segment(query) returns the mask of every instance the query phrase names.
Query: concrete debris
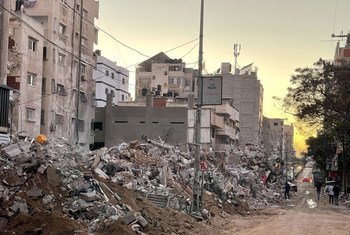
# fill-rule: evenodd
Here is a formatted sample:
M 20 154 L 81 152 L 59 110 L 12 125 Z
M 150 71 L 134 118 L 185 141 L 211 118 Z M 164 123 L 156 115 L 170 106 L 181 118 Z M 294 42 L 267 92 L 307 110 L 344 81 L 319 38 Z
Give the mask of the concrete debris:
M 49 213 L 59 213 L 76 221 L 84 222 L 89 228 L 89 232 L 94 232 L 103 224 L 115 221 L 122 221 L 131 229 L 141 234 L 151 226 L 159 227 L 161 222 L 155 213 L 151 216 L 143 211 L 151 204 L 156 208 L 165 208 L 169 207 L 185 214 L 191 212 L 191 199 L 194 174 L 193 159 L 193 153 L 190 148 L 170 146 L 163 142 L 146 139 L 146 144 L 134 141 L 109 148 L 102 148 L 93 152 L 79 152 L 63 138 L 46 141 L 42 143 L 25 141 L 10 145 L 1 149 L 0 174 L 0 200 L 8 202 L 0 207 L 0 217 L 1 223 L 5 223 L 7 219 L 15 217 L 19 213 L 25 213 L 29 216 L 34 216 L 34 211 L 41 211 Z M 279 168 L 275 167 L 274 162 L 270 162 L 258 148 L 249 146 L 245 148 L 238 148 L 233 151 L 225 153 L 215 153 L 210 149 L 202 148 L 201 159 L 207 161 L 210 169 L 203 174 L 204 196 L 204 206 L 199 214 L 194 215 L 197 220 L 210 220 L 214 214 L 220 215 L 218 211 L 229 213 L 239 213 L 248 214 L 249 210 L 268 206 L 282 199 L 283 182 Z M 119 187 L 131 190 L 135 195 L 133 208 L 139 204 L 148 206 L 135 212 L 131 206 L 122 201 L 130 200 L 115 190 Z M 185 222 L 181 227 L 181 231 L 188 233 L 193 230 L 193 225 Z M 165 228 L 169 234 L 176 231 L 171 228 Z M 40 208 L 35 201 L 39 199 L 43 202 Z M 25 193 L 27 201 L 23 199 L 23 192 Z

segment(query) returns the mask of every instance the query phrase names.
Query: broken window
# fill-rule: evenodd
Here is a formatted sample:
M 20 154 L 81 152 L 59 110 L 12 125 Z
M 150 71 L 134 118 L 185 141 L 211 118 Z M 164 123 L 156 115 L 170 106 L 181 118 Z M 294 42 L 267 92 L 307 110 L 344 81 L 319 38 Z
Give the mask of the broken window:
M 66 91 L 64 87 L 64 85 L 58 84 L 57 85 L 57 93 L 62 96 L 66 96 L 67 95 Z
M 30 51 L 32 51 L 36 52 L 37 50 L 37 40 L 33 38 L 30 37 L 28 41 L 28 47 Z
M 35 121 L 35 109 L 30 108 L 26 108 L 26 120 L 29 121 Z
M 51 92 L 52 94 L 56 93 L 56 88 L 55 79 L 52 79 L 51 84 Z
M 81 102 L 86 103 L 87 102 L 87 98 L 84 92 L 80 92 L 80 100 Z
M 80 131 L 84 131 L 85 129 L 85 124 L 84 120 L 80 119 L 79 118 L 78 127 L 79 132 Z
M 103 129 L 103 123 L 101 122 L 93 122 L 93 130 L 96 131 L 97 130 L 102 131 Z
M 27 78 L 27 84 L 33 86 L 35 86 L 36 80 L 36 75 L 34 74 L 28 73 Z
M 67 34 L 66 33 L 66 30 L 67 26 L 61 23 L 59 25 L 59 33 L 63 35 Z
M 60 114 L 56 114 L 55 117 L 55 124 L 58 125 L 63 125 L 64 121 L 64 116 Z
M 42 95 L 45 95 L 46 93 L 46 78 L 43 78 L 42 81 Z
M 58 63 L 61 65 L 65 65 L 65 61 L 66 57 L 64 54 L 60 53 L 58 53 Z

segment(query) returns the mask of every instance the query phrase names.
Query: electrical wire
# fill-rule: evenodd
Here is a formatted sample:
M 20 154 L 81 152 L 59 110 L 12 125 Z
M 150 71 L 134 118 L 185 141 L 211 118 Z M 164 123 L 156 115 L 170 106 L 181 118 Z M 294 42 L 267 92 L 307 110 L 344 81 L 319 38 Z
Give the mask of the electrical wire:
M 61 0 L 62 2 L 63 3 L 72 10 L 73 10 L 73 12 L 77 14 L 81 17 L 87 22 L 91 24 L 99 30 L 101 31 L 110 37 L 115 41 L 127 48 L 145 57 L 150 58 L 152 58 L 151 57 L 130 46 L 122 42 L 105 30 L 100 27 L 95 25 L 95 24 L 75 10 L 75 8 L 71 7 L 65 0 Z

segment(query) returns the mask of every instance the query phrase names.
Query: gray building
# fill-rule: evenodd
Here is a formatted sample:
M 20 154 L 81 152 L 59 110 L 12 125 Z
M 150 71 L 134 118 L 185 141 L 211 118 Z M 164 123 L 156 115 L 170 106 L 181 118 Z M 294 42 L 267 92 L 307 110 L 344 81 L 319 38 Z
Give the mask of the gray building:
M 244 68 L 238 73 L 235 74 L 231 73 L 231 63 L 222 63 L 220 75 L 223 75 L 223 98 L 232 99 L 234 107 L 238 109 L 239 113 L 240 127 L 240 140 L 241 144 L 251 143 L 249 144 L 260 145 L 261 143 L 261 137 L 263 117 L 262 113 L 263 111 L 263 87 L 257 76 L 257 72 L 252 69 L 251 65 Z
M 114 93 L 107 94 L 107 106 L 96 108 L 95 120 L 93 124 L 95 134 L 94 149 L 105 146 L 110 147 L 110 146 L 134 140 L 139 140 L 144 136 L 150 139 L 161 139 L 167 143 L 174 145 L 192 143 L 194 140 L 195 120 L 195 115 L 196 111 L 193 107 L 193 99 L 178 99 L 174 100 L 163 97 L 154 98 L 153 95 L 147 95 L 147 102 L 119 102 L 118 106 L 114 106 L 112 102 Z M 226 150 L 230 145 L 238 142 L 239 134 L 239 113 L 228 102 L 221 105 L 210 107 L 203 107 L 201 115 L 201 143 L 212 147 L 217 150 Z

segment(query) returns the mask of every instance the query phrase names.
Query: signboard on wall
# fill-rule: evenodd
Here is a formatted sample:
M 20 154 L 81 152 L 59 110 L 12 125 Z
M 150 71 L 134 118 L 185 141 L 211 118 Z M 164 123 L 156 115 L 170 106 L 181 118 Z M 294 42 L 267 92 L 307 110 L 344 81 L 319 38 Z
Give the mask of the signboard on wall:
M 221 105 L 222 103 L 222 76 L 219 76 L 216 75 L 212 76 L 204 76 L 202 77 L 203 81 L 202 86 L 203 84 L 202 91 L 202 105 Z

